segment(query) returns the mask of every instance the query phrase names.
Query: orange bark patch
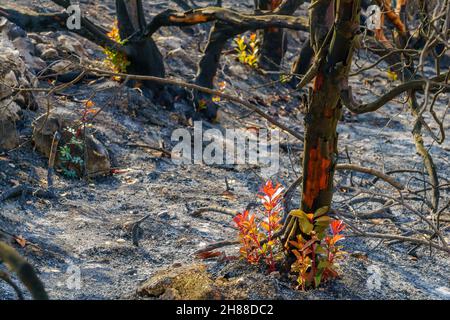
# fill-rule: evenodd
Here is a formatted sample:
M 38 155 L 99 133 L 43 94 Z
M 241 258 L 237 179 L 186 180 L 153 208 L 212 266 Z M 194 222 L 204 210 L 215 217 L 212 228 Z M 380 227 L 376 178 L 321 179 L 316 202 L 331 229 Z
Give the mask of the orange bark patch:
M 307 177 L 305 182 L 305 186 L 303 196 L 303 202 L 311 209 L 314 202 L 321 190 L 324 190 L 328 188 L 329 178 L 330 172 L 331 160 L 324 157 L 321 153 L 320 148 L 311 148 L 309 155 L 309 159 L 307 167 Z
M 324 117 L 328 118 L 332 118 L 334 115 L 334 109 L 330 107 L 327 107 L 325 108 L 323 113 Z
M 271 4 L 271 8 L 269 9 L 273 10 L 275 9 L 281 4 L 282 0 L 272 0 L 270 6 Z
M 397 29 L 398 31 L 402 32 L 406 32 L 406 28 L 402 21 L 400 17 L 391 7 L 391 2 L 386 0 L 378 0 L 379 4 L 383 5 L 384 12 L 383 12 L 394 25 Z M 403 2 L 399 5 L 401 6 Z
M 197 23 L 208 22 L 209 21 L 207 16 L 202 14 L 192 14 L 184 17 L 180 17 L 172 16 L 169 17 L 169 21 L 177 23 L 182 23 L 193 24 Z
M 315 78 L 313 88 L 314 91 L 316 91 L 320 90 L 324 82 L 324 77 L 322 73 L 319 73 Z

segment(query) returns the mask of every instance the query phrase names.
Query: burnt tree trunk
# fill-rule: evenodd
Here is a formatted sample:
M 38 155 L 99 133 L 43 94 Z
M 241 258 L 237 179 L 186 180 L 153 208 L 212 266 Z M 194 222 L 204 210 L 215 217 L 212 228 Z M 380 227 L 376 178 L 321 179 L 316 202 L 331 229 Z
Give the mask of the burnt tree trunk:
M 333 178 L 338 156 L 338 135 L 336 131 L 337 125 L 341 116 L 342 106 L 340 100 L 340 89 L 347 79 L 351 64 L 354 47 L 353 38 L 359 31 L 360 0 L 336 0 L 322 3 L 327 5 L 317 6 L 311 12 L 311 20 L 322 19 L 323 23 L 319 26 L 311 23 L 312 46 L 319 60 L 315 62 L 319 67 L 314 82 L 312 94 L 305 119 L 305 135 L 303 157 L 303 177 L 301 210 L 307 213 L 312 213 L 323 207 L 330 208 L 333 195 Z M 288 226 L 284 240 L 287 241 L 301 233 L 296 217 L 290 216 L 287 222 Z
M 300 51 L 299 55 L 292 66 L 291 70 L 292 78 L 290 82 L 291 87 L 295 87 L 300 82 L 299 79 L 306 74 L 312 62 L 314 55 L 314 51 L 311 46 L 310 38 L 308 38 L 303 45 Z
M 257 25 L 251 27 L 245 26 L 241 27 L 222 22 L 223 21 L 216 21 L 210 32 L 208 43 L 206 45 L 205 50 L 198 67 L 198 71 L 196 76 L 195 83 L 209 88 L 213 88 L 213 81 L 218 69 L 221 52 L 230 38 L 250 30 L 258 29 Z M 280 15 L 292 15 L 305 0 L 283 0 L 273 13 L 273 14 Z
M 251 29 L 247 27 L 238 27 L 220 22 L 215 22 L 211 29 L 204 53 L 199 63 L 195 80 L 195 83 L 204 87 L 210 88 L 214 88 L 214 79 L 217 73 L 219 67 L 220 59 L 223 50 L 229 39 L 230 39 Z M 211 100 L 211 96 L 203 93 L 194 92 L 193 101 L 196 109 L 202 112 L 210 119 L 214 119 L 217 115 L 217 107 Z M 275 7 L 274 14 L 287 15 L 292 15 L 305 0 L 283 0 Z M 199 110 L 199 100 L 206 102 L 206 106 L 201 110 Z M 255 7 L 258 7 L 257 3 L 255 1 Z M 280 27 L 276 29 L 282 30 Z
M 147 37 L 143 38 L 138 36 L 145 30 L 146 24 L 142 4 L 142 0 L 116 0 L 116 12 L 120 36 L 122 40 L 126 40 L 125 46 L 128 53 L 127 57 L 131 64 L 127 68 L 127 73 L 139 75 L 144 75 L 160 77 L 165 77 L 165 69 L 162 55 L 151 37 Z M 149 81 L 143 81 L 143 85 L 153 91 L 158 97 L 163 90 L 162 86 Z
M 220 23 L 214 23 L 209 35 L 208 42 L 204 52 L 204 54 L 198 65 L 198 67 L 195 82 L 198 85 L 212 89 L 214 86 L 214 79 L 218 70 L 222 51 L 228 40 L 230 38 L 236 33 L 236 29 Z M 211 100 L 210 95 L 199 92 L 194 92 L 194 96 L 192 98 L 194 106 L 197 111 L 201 112 L 209 119 L 215 119 L 217 116 L 217 107 Z M 203 101 L 203 106 L 205 107 L 200 108 L 200 101 Z
M 270 71 L 279 71 L 281 64 L 283 58 L 287 48 L 287 44 L 284 30 L 281 28 L 272 27 L 259 32 L 260 37 L 263 39 L 260 47 L 259 66 L 262 69 Z M 281 1 L 279 0 L 257 0 L 257 5 L 256 9 L 268 11 L 272 12 L 280 5 Z

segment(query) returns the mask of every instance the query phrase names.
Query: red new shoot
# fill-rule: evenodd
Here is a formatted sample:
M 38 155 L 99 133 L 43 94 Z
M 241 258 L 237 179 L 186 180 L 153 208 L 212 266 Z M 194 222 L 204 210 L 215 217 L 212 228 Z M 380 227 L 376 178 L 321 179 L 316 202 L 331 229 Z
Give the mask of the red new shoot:
M 270 271 L 274 271 L 276 267 L 276 261 L 280 258 L 281 250 L 277 250 L 280 245 L 279 239 L 274 237 L 274 234 L 282 228 L 281 222 L 283 209 L 281 203 L 283 187 L 279 184 L 274 185 L 270 179 L 261 189 L 258 195 L 262 203 L 262 208 L 255 213 L 251 213 L 247 210 L 237 215 L 233 220 L 236 224 L 239 231 L 239 239 L 241 244 L 240 253 L 242 257 L 252 264 L 258 264 L 262 259 L 268 267 Z

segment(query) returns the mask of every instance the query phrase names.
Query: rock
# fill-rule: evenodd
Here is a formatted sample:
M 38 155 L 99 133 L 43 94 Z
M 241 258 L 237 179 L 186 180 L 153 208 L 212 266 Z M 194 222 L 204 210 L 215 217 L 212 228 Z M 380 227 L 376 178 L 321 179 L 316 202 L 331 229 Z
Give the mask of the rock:
M 54 134 L 58 130 L 61 134 L 60 147 L 68 146 L 72 157 L 78 157 L 81 159 L 85 159 L 82 145 L 79 147 L 70 142 L 75 135 L 67 129 L 76 127 L 77 116 L 61 108 L 57 108 L 52 110 L 48 117 L 44 114 L 35 120 L 33 124 L 33 135 L 32 137 L 35 148 L 46 157 L 49 157 Z M 85 139 L 86 143 L 86 162 L 85 166 L 88 176 L 92 177 L 109 174 L 111 168 L 110 157 L 105 147 L 94 137 L 88 134 Z M 71 162 L 68 163 L 61 160 L 60 152 L 57 152 L 55 164 L 57 168 L 68 169 L 67 166 L 74 170 L 78 176 L 82 176 L 84 172 L 84 166 L 78 165 Z M 84 139 L 77 139 L 82 143 Z
M 44 50 L 41 55 L 41 58 L 45 60 L 52 60 L 57 59 L 59 55 L 57 50 L 53 48 L 48 48 Z
M 33 33 L 28 33 L 28 37 L 33 41 L 38 44 L 34 46 L 36 47 L 37 50 L 37 46 L 43 43 L 44 41 L 44 39 L 39 34 Z
M 164 36 L 160 36 L 155 39 L 155 42 L 158 44 L 164 44 L 164 48 L 165 48 L 168 50 L 173 50 L 177 49 L 182 48 L 182 38 L 173 36 L 169 36 L 165 37 Z
M 281 277 L 281 275 L 279 271 L 274 271 L 269 274 L 269 275 L 274 278 L 276 279 L 280 279 Z
M 161 300 L 181 300 L 182 298 L 180 294 L 177 289 L 171 288 L 167 288 L 163 294 L 160 297 Z
M 19 142 L 19 137 L 16 128 L 16 121 L 20 119 L 21 108 L 13 101 L 9 100 L 2 100 L 0 103 L 0 149 L 10 150 L 18 146 Z
M 61 48 L 71 53 L 75 53 L 79 56 L 83 56 L 82 55 L 86 56 L 87 54 L 82 44 L 74 37 L 67 35 L 61 35 L 57 37 L 57 41 L 61 46 Z
M 75 66 L 74 63 L 69 60 L 61 60 L 51 66 L 51 71 L 55 73 L 64 73 L 73 70 Z
M 218 299 L 222 298 L 213 281 L 207 272 L 205 266 L 200 264 L 195 264 L 173 269 L 171 268 L 160 271 L 142 285 L 137 291 L 137 295 L 144 297 L 157 297 L 161 299 L 185 299 L 189 300 Z
M 14 47 L 18 50 L 21 57 L 25 62 L 27 66 L 34 70 L 40 70 L 46 67 L 46 63 L 39 58 L 35 56 L 35 48 L 33 44 L 30 40 L 31 39 L 25 38 L 20 37 L 13 40 Z
M 11 99 L 22 107 L 27 107 L 33 110 L 37 109 L 37 104 L 33 92 L 23 92 L 13 95 L 13 91 L 10 87 L 32 87 L 37 84 L 37 80 L 33 73 L 32 68 L 36 68 L 45 67 L 45 63 L 41 64 L 42 60 L 36 60 L 34 56 L 34 46 L 24 32 L 19 32 L 19 27 L 5 19 L 1 17 L 0 20 L 0 79 L 4 80 L 0 84 L 0 100 L 7 99 Z M 7 100 L 5 103 L 8 104 Z
M 42 43 L 39 43 L 35 45 L 36 54 L 37 52 L 40 55 L 42 55 L 43 52 L 49 48 L 50 47 L 46 44 Z
M 165 220 L 171 219 L 170 218 L 170 216 L 168 212 L 166 211 L 164 211 L 157 214 L 158 218 Z
M 21 119 L 22 113 L 21 107 L 36 110 L 37 104 L 33 93 L 28 91 L 19 93 L 11 88 L 21 87 L 26 88 L 35 86 L 37 81 L 31 69 L 29 68 L 36 67 L 39 63 L 34 56 L 34 46 L 23 30 L 16 25 L 1 17 L 0 20 L 0 122 L 0 149 L 10 150 L 19 144 L 19 134 L 17 133 L 16 122 Z
M 265 275 L 248 267 L 248 265 L 238 262 L 229 264 L 230 268 L 239 269 L 238 274 L 241 274 L 233 277 L 226 277 L 218 275 L 214 278 L 205 265 L 196 263 L 194 264 L 177 267 L 172 266 L 159 271 L 137 289 L 136 294 L 141 297 L 182 300 L 217 299 L 233 300 L 240 299 L 276 299 L 280 298 L 279 285 L 279 280 L 274 277 Z

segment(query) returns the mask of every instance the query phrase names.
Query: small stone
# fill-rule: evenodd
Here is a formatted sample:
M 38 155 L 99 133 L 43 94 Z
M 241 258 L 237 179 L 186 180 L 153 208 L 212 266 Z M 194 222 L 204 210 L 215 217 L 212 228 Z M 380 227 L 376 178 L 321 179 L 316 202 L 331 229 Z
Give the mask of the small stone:
M 274 271 L 269 274 L 269 275 L 274 278 L 276 279 L 280 279 L 281 277 L 281 275 L 279 271 Z
M 61 47 L 62 48 L 67 51 L 72 53 L 76 53 L 78 55 L 86 55 L 86 52 L 81 43 L 75 38 L 71 36 L 65 35 L 60 35 L 57 39 L 58 42 Z
M 124 273 L 127 275 L 135 275 L 137 272 L 137 270 L 132 268 L 132 269 L 129 270 Z
M 158 218 L 166 220 L 170 219 L 170 216 L 167 211 L 164 211 L 162 212 L 157 215 L 158 217 Z
M 13 101 L 8 99 L 0 101 L 0 149 L 4 149 L 7 150 L 15 148 L 19 143 L 19 136 L 17 132 L 16 123 L 20 118 L 22 113 L 20 108 L 18 104 Z M 0 96 L 2 89 L 0 85 Z M 11 163 L 9 166 L 14 167 Z
M 163 294 L 159 297 L 162 300 L 180 300 L 181 298 L 179 291 L 174 288 L 167 288 Z
M 44 50 L 41 55 L 41 58 L 45 60 L 50 60 L 57 59 L 59 55 L 58 56 L 58 51 L 53 48 L 48 48 Z
M 126 243 L 126 240 L 122 238 L 120 238 L 115 241 L 120 244 Z

